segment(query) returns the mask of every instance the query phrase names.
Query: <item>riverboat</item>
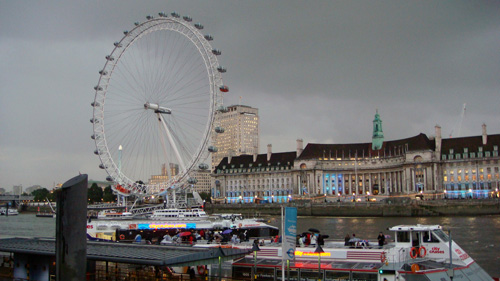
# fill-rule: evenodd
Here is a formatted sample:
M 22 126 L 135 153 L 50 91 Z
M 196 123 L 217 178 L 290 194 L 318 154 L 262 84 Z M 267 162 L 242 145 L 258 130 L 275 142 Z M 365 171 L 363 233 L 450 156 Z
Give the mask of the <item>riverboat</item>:
M 383 246 L 373 245 L 366 241 L 349 242 L 346 246 L 344 241 L 325 241 L 324 245 L 311 245 L 307 247 L 297 247 L 294 251 L 284 252 L 280 243 L 268 243 L 257 245 L 233 245 L 233 247 L 250 249 L 254 251 L 241 259 L 234 261 L 232 265 L 232 279 L 265 280 L 283 280 L 283 274 L 287 276 L 286 280 L 329 280 L 386 281 L 453 280 L 474 281 L 493 280 L 470 256 L 445 233 L 439 225 L 399 225 L 387 229 L 394 232 L 394 241 Z M 291 258 L 288 263 L 283 262 L 283 256 Z M 212 268 L 213 272 L 218 268 Z
M 153 220 L 172 221 L 182 220 L 189 221 L 200 221 L 209 219 L 209 217 L 206 213 L 202 208 L 187 208 L 183 209 L 171 208 L 166 209 L 155 210 L 149 218 Z
M 197 220 L 182 218 L 166 220 L 156 219 L 146 219 L 140 220 L 136 219 L 132 220 L 90 220 L 87 224 L 87 232 L 91 237 L 112 240 L 130 242 L 134 241 L 135 237 L 140 234 L 143 240 L 153 241 L 160 239 L 167 234 L 173 236 L 181 232 L 191 231 L 194 232 L 205 232 L 209 231 L 214 232 L 223 232 L 227 230 L 234 234 L 238 235 L 244 233 L 247 238 L 262 237 L 271 237 L 279 234 L 279 228 L 253 219 L 245 219 L 241 217 L 235 217 L 231 219 L 226 219 L 209 216 L 206 218 Z
M 97 219 L 104 220 L 130 220 L 134 218 L 134 215 L 130 212 L 121 212 L 105 210 L 98 213 L 97 218 Z
M 14 215 L 18 215 L 19 213 L 17 209 L 11 208 L 5 209 L 7 208 L 0 208 L 0 215 L 6 215 L 10 216 Z

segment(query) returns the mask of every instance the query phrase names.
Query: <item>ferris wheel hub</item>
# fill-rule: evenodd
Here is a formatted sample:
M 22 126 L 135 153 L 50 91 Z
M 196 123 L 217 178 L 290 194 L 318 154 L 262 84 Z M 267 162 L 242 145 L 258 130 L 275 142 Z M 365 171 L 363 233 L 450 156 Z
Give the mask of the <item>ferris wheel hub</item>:
M 150 109 L 155 111 L 155 113 L 171 114 L 171 109 L 164 107 L 161 106 L 157 104 L 147 102 L 147 103 L 144 104 L 144 108 L 146 109 Z

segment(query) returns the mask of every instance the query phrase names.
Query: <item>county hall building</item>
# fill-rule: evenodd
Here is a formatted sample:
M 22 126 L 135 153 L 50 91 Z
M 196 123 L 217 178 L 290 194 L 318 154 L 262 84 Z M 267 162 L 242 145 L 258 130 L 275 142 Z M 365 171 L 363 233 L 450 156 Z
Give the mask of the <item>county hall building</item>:
M 424 134 L 398 140 L 384 141 L 382 122 L 377 111 L 373 123 L 372 143 L 330 144 L 309 143 L 303 149 L 303 141 L 298 139 L 296 151 L 290 152 L 273 153 L 271 144 L 266 154 L 243 155 L 223 158 L 213 171 L 212 199 L 230 203 L 253 202 L 257 199 L 272 202 L 285 202 L 298 198 L 325 196 L 329 198 L 351 199 L 423 194 L 443 198 L 484 198 L 497 196 L 500 181 L 498 148 L 500 144 L 500 135 L 487 135 L 486 125 L 482 124 L 482 134 L 477 136 L 442 139 L 440 126 L 435 126 L 435 136 L 430 138 Z

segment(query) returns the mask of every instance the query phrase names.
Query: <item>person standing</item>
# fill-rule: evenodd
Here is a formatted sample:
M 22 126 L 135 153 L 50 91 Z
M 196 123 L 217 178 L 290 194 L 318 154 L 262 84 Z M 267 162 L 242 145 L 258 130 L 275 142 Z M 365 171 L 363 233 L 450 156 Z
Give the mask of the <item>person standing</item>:
M 385 235 L 381 232 L 380 232 L 377 238 L 378 240 L 378 244 L 381 248 L 384 245 L 385 241 Z

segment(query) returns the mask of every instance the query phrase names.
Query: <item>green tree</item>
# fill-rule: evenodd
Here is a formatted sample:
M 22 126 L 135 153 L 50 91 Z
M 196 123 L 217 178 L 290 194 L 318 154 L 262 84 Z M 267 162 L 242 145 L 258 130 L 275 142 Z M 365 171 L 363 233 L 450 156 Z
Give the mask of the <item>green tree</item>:
M 111 187 L 112 186 L 109 186 L 105 187 L 103 195 L 103 201 L 108 202 L 112 202 L 116 201 L 116 197 L 117 197 L 114 193 L 113 195 L 113 191 Z
M 95 183 L 93 183 L 91 187 L 88 190 L 88 197 L 89 203 L 101 202 L 103 198 L 103 190 Z
M 211 203 L 211 198 L 210 193 L 206 192 L 203 192 L 199 193 L 200 197 L 207 202 Z
M 50 194 L 50 193 L 46 188 L 42 188 L 40 189 L 35 190 L 30 194 L 35 197 L 34 198 L 35 201 L 45 201 L 46 199 Z

